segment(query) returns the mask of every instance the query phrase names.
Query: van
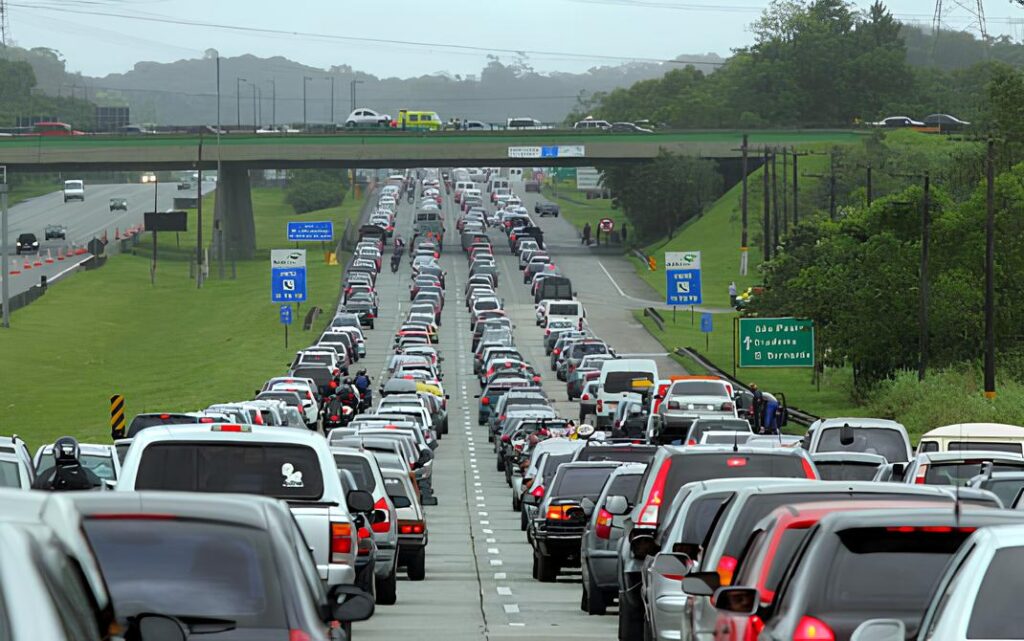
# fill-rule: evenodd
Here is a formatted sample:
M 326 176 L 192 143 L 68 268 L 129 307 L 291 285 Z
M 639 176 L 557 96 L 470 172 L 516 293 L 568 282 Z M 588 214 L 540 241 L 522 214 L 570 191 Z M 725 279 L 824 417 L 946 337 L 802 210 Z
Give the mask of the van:
M 917 453 L 975 450 L 1010 452 L 1021 454 L 1024 441 L 1024 427 L 994 423 L 965 423 L 935 428 L 921 436 L 918 447 Z
M 572 300 L 574 297 L 571 280 L 565 277 L 559 276 L 552 276 L 544 279 L 539 286 L 535 295 L 535 303 L 539 303 L 542 301 L 565 300 Z
M 414 111 L 405 109 L 401 109 L 396 120 L 396 128 L 404 130 L 418 130 L 437 131 L 442 128 L 442 121 L 436 112 L 430 111 Z
M 600 382 L 595 412 L 597 428 L 609 427 L 619 403 L 628 400 L 642 401 L 644 392 L 648 391 L 659 379 L 657 363 L 651 359 L 627 359 L 610 360 L 603 364 L 599 381 Z
M 471 181 L 458 181 L 455 183 L 454 194 L 455 202 L 460 202 L 464 192 L 469 189 L 476 189 L 476 184 Z
M 487 192 L 491 193 L 498 189 L 508 189 L 511 194 L 511 183 L 509 179 L 502 177 L 496 177 L 491 178 L 487 188 Z
M 882 455 L 889 463 L 907 463 L 912 456 L 910 439 L 906 429 L 902 424 L 886 419 L 849 417 L 820 419 L 811 424 L 802 439 L 802 446 L 812 454 L 831 452 L 856 452 Z M 846 426 L 850 442 L 844 442 L 841 434 Z M 1021 453 L 1019 444 L 1016 453 Z M 973 447 L 961 449 L 979 449 Z
M 523 168 L 508 168 L 508 176 L 510 180 L 521 181 L 523 178 Z
M 507 118 L 507 129 L 537 129 L 541 128 L 541 122 L 535 119 L 526 117 Z
M 582 120 L 575 123 L 573 128 L 578 130 L 583 129 L 603 130 L 607 130 L 611 128 L 611 124 L 604 120 L 597 120 L 589 118 Z
M 415 235 L 421 235 L 429 232 L 433 232 L 443 234 L 444 230 L 443 223 L 438 211 L 429 210 L 417 212 L 415 216 L 413 230 Z
M 84 182 L 81 180 L 66 180 L 64 183 L 64 188 L 63 192 L 64 202 L 66 203 L 70 200 L 78 200 L 84 202 Z
M 553 321 L 570 321 L 575 326 L 580 327 L 586 315 L 585 309 L 580 302 L 575 300 L 556 299 L 554 300 L 542 300 L 538 307 L 537 316 L 537 324 L 545 327 Z

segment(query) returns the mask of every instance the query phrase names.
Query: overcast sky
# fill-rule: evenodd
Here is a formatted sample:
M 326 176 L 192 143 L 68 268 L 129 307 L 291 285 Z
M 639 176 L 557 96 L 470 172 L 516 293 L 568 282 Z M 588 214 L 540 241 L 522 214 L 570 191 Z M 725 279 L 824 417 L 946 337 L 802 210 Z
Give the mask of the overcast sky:
M 405 77 L 444 71 L 456 74 L 476 74 L 486 63 L 487 50 L 531 50 L 530 61 L 538 71 L 576 71 L 632 59 L 668 59 L 681 54 L 716 53 L 727 56 L 731 49 L 751 42 L 747 26 L 768 2 L 753 0 L 443 0 L 439 2 L 400 0 L 293 0 L 287 3 L 264 0 L 8 0 L 10 37 L 19 47 L 49 47 L 59 50 L 68 61 L 68 70 L 95 76 L 127 71 L 138 61 L 166 62 L 200 56 L 208 48 L 217 48 L 223 57 L 248 53 L 265 57 L 277 55 L 320 68 L 346 64 L 374 75 Z M 1003 0 L 988 0 L 988 22 L 990 34 L 1006 33 L 1019 40 L 1024 33 L 1024 10 Z M 887 5 L 903 21 L 930 24 L 935 0 L 890 0 Z M 949 9 L 948 26 L 965 29 L 972 19 L 962 9 Z M 503 61 L 512 59 L 512 53 L 495 52 Z M 204 23 L 217 26 L 199 26 L 180 22 Z M 871 3 L 863 0 L 857 3 L 862 9 Z

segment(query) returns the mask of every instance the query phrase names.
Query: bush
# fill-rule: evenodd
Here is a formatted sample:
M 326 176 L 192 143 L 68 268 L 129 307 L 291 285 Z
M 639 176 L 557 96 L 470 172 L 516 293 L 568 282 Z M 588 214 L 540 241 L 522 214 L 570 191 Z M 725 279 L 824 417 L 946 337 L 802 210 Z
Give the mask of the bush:
M 340 184 L 333 182 L 315 181 L 291 184 L 288 188 L 285 200 L 293 209 L 295 213 L 299 214 L 341 205 L 344 201 L 345 193 Z
M 915 442 L 920 435 L 939 426 L 971 422 L 991 422 L 1024 425 L 1024 386 L 1013 380 L 998 380 L 996 399 L 992 400 L 984 399 L 982 374 L 976 365 L 964 364 L 958 367 L 929 372 L 924 382 L 918 382 L 916 371 L 902 371 L 876 385 L 868 395 L 865 406 L 866 415 L 895 420 L 905 425 Z

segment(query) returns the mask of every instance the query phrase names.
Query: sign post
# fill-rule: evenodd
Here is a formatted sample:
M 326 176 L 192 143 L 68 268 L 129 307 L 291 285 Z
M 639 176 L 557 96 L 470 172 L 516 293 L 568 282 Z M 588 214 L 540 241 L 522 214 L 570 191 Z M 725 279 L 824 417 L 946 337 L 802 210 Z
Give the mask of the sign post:
M 739 367 L 814 367 L 815 359 L 815 344 L 814 327 L 812 319 L 782 318 L 739 318 Z
M 123 395 L 115 394 L 110 397 L 110 419 L 111 437 L 115 440 L 125 437 L 125 413 L 124 408 L 125 400 Z
M 305 301 L 307 297 L 306 268 L 306 250 L 297 249 L 285 250 L 276 249 L 271 251 L 271 294 L 272 302 L 279 303 L 299 303 Z
M 285 348 L 288 349 L 288 338 L 289 326 L 292 322 L 292 310 L 291 306 L 287 304 L 280 305 L 279 314 L 280 322 L 284 327 L 284 334 Z
M 675 319 L 676 308 L 681 305 L 691 305 L 691 324 L 695 323 L 693 306 L 702 304 L 701 256 L 699 251 L 692 252 L 666 252 L 664 262 L 666 277 L 666 305 L 673 307 L 673 323 Z
M 709 312 L 704 312 L 702 315 L 700 325 L 700 331 L 705 334 L 706 344 L 706 353 L 709 349 L 709 339 L 710 335 L 713 330 L 713 315 Z

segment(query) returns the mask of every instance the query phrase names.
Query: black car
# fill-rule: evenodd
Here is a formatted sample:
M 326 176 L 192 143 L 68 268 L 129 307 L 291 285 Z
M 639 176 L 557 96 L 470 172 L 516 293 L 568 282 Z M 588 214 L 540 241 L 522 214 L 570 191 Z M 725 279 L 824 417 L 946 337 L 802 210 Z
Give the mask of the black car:
M 20 254 L 30 252 L 38 253 L 39 249 L 39 242 L 35 234 L 29 233 L 23 233 L 18 236 L 16 242 L 16 254 Z
M 558 204 L 550 202 L 536 203 L 533 211 L 541 217 L 550 216 L 558 217 L 560 212 L 560 208 Z
M 67 231 L 65 226 L 58 224 L 53 224 L 51 225 L 47 225 L 44 230 L 44 240 L 59 239 L 65 240 Z
M 354 302 L 344 305 L 344 312 L 355 314 L 359 318 L 360 326 L 366 326 L 373 330 L 375 317 L 373 304 L 367 302 Z

